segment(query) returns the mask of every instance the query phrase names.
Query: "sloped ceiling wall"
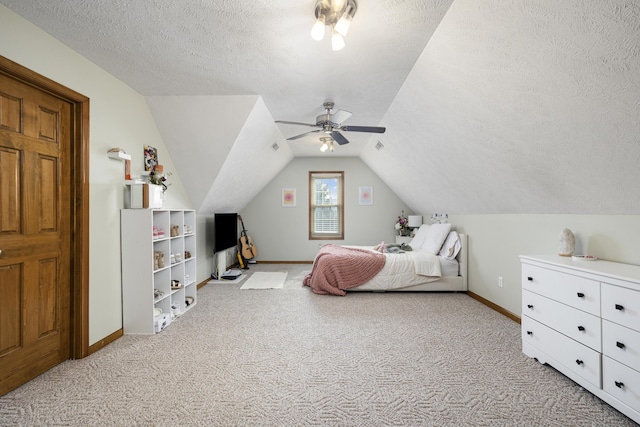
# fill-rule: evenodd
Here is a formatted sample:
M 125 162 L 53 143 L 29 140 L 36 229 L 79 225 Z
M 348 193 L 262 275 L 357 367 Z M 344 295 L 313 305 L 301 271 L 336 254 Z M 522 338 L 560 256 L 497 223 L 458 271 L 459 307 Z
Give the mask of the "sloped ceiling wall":
M 288 164 L 293 157 L 288 146 L 281 143 L 277 144 L 278 149 L 274 151 L 273 146 L 281 137 L 272 117 L 260 96 L 167 96 L 147 97 L 147 102 L 192 202 L 199 213 L 234 212 L 245 206 L 260 190 Z
M 10 7 L 149 98 L 150 107 L 187 191 L 198 211 L 241 210 L 295 156 L 359 156 L 415 213 L 446 212 L 453 214 L 512 213 L 632 214 L 640 213 L 640 67 L 640 2 L 636 0 L 405 0 L 361 1 L 344 50 L 332 53 L 327 40 L 317 42 L 310 39 L 312 0 L 240 0 L 236 2 L 188 2 L 179 6 L 172 0 L 145 2 L 87 2 L 83 0 L 0 0 Z M 369 138 L 356 135 L 347 149 L 321 155 L 316 141 L 284 141 L 299 131 L 290 126 L 274 126 L 273 119 L 311 122 L 327 99 L 355 113 L 347 124 L 386 126 L 387 133 Z M 379 140 L 385 147 L 380 152 L 373 147 Z M 275 141 L 281 148 L 274 153 L 270 148 Z
M 389 131 L 383 137 L 384 150 L 376 151 L 372 140 L 361 157 L 415 212 L 484 213 L 542 213 L 637 214 L 640 210 L 640 54 L 640 4 L 636 1 L 561 2 L 539 1 L 468 1 L 456 0 L 442 21 L 382 121 Z
M 640 70 L 640 8 L 637 3 L 622 0 L 601 2 L 496 1 L 482 2 L 458 0 L 452 4 L 379 124 L 387 127 L 387 134 L 372 136 L 359 157 L 415 212 L 445 212 L 456 214 L 522 213 L 637 214 L 640 210 L 639 184 L 640 180 Z M 289 161 L 296 146 L 285 139 L 260 97 L 149 97 L 152 109 L 181 175 L 199 212 L 240 211 Z M 188 135 L 189 120 L 208 121 L 212 132 Z M 275 141 L 284 149 L 277 154 L 268 151 Z M 373 147 L 379 140 L 385 147 L 379 151 Z

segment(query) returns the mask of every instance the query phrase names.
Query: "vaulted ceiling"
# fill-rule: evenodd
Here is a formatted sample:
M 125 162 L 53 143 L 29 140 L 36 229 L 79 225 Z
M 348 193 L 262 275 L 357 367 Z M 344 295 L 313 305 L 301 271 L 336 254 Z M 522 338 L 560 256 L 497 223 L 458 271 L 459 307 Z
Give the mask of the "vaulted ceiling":
M 191 200 L 200 212 L 240 210 L 296 156 L 358 156 L 416 212 L 636 214 L 640 213 L 640 0 L 515 0 L 506 2 L 499 0 L 360 0 L 343 51 L 332 52 L 329 40 L 313 41 L 308 33 L 314 21 L 314 0 L 97 1 L 73 0 L 0 0 L 4 4 L 144 95 Z M 273 123 L 275 119 L 314 123 L 327 99 L 353 114 L 345 124 L 387 127 L 386 134 L 345 133 L 351 144 L 337 147 L 333 153 L 320 153 L 317 133 L 291 142 L 285 139 L 307 131 L 308 127 Z M 248 191 L 236 192 L 239 170 L 247 171 L 254 186 Z M 209 175 L 195 174 L 205 165 Z

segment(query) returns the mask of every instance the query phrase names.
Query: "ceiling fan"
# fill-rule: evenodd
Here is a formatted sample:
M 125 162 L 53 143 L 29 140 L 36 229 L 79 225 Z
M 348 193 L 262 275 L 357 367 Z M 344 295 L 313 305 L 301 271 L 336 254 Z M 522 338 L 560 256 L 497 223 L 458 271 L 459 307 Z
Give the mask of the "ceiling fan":
M 332 102 L 326 102 L 322 105 L 325 109 L 325 114 L 317 116 L 315 124 L 278 120 L 274 121 L 278 123 L 317 127 L 321 129 L 309 131 L 286 139 L 293 140 L 298 139 L 310 134 L 321 132 L 329 136 L 340 145 L 349 143 L 346 137 L 338 131 L 354 132 L 383 133 L 387 130 L 385 127 L 362 126 L 344 125 L 341 124 L 353 114 L 345 110 L 338 110 L 334 113 L 331 112 L 335 104 Z M 324 143 L 326 140 L 322 138 Z

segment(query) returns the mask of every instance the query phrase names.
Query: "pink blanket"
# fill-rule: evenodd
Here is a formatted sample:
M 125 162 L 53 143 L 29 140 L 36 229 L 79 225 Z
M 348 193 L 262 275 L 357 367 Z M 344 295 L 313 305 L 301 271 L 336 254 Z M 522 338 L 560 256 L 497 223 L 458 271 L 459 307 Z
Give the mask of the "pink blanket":
M 321 247 L 316 257 L 311 272 L 303 279 L 303 284 L 310 287 L 317 294 L 329 294 L 343 296 L 347 294 L 344 290 L 358 286 L 372 279 L 385 265 L 385 255 L 364 249 L 350 248 L 332 244 L 327 244 Z

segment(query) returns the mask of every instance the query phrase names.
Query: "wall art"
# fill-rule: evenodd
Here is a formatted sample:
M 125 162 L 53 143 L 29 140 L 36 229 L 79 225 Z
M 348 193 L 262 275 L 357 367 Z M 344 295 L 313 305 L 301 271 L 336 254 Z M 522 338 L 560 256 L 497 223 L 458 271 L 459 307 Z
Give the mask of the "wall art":
M 296 189 L 294 188 L 283 188 L 282 191 L 282 207 L 295 207 L 296 205 Z
M 373 205 L 373 187 L 371 186 L 360 186 L 359 189 L 359 205 Z

